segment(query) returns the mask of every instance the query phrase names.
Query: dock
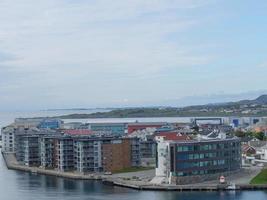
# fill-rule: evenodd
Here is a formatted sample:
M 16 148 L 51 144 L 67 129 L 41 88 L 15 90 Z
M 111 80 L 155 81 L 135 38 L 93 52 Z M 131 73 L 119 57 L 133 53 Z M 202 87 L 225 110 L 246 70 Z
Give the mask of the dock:
M 267 184 L 263 185 L 239 184 L 234 185 L 234 187 L 230 187 L 230 185 L 214 184 L 201 184 L 179 185 L 172 185 L 166 184 L 156 185 L 149 182 L 138 182 L 129 181 L 116 177 L 109 176 L 97 174 L 82 174 L 71 172 L 61 172 L 61 171 L 45 169 L 36 167 L 32 167 L 21 165 L 17 162 L 14 154 L 8 153 L 2 153 L 4 159 L 6 164 L 7 168 L 13 170 L 17 170 L 37 174 L 53 176 L 71 179 L 80 180 L 97 180 L 102 181 L 104 185 L 123 187 L 132 189 L 137 190 L 162 191 L 210 191 L 233 190 L 267 190 Z
M 259 185 L 241 184 L 235 185 L 235 189 L 228 185 L 215 184 L 205 185 L 156 185 L 136 185 L 130 184 L 126 182 L 107 180 L 103 180 L 103 183 L 107 185 L 111 185 L 129 188 L 137 190 L 141 190 L 160 191 L 216 191 L 243 190 L 267 190 L 267 184 L 263 185 Z

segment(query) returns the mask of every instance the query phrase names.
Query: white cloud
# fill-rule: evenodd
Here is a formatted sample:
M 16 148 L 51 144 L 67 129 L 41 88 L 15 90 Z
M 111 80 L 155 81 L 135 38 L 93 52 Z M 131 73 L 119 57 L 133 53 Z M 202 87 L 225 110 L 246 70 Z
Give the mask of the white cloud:
M 264 62 L 258 65 L 260 66 L 258 67 L 263 68 L 267 68 L 267 62 Z
M 194 46 L 183 45 L 177 41 L 173 41 L 168 37 L 172 34 L 178 34 L 193 30 L 204 22 L 196 17 L 189 17 L 182 14 L 188 11 L 194 11 L 213 1 L 197 0 L 120 0 L 113 1 L 109 0 L 48 0 L 44 1 L 28 0 L 1 0 L 0 5 L 0 52 L 7 52 L 11 55 L 0 67 L 0 72 L 8 74 L 8 81 L 1 83 L 0 92 L 13 98 L 19 96 L 23 99 L 29 99 L 44 104 L 48 102 L 53 103 L 52 99 L 42 99 L 42 97 L 54 96 L 55 101 L 79 101 L 84 104 L 86 100 L 76 99 L 80 95 L 84 95 L 89 103 L 115 101 L 121 99 L 128 99 L 119 90 L 127 91 L 127 85 L 142 87 L 143 83 L 133 80 L 157 78 L 162 75 L 162 70 L 175 69 L 185 69 L 189 67 L 207 64 L 212 60 L 212 56 L 194 52 Z M 90 100 L 90 94 L 101 100 Z M 129 77 L 128 81 L 122 80 L 124 76 Z M 87 90 L 89 94 L 84 94 L 83 88 Z M 110 91 L 114 96 L 106 94 Z M 6 84 L 15 85 L 10 87 Z M 9 92 L 5 89 L 9 87 Z

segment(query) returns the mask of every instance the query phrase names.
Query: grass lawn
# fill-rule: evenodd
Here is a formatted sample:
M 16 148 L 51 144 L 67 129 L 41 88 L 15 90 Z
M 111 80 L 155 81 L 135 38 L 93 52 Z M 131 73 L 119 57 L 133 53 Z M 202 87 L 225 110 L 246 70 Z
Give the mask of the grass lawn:
M 259 174 L 250 181 L 250 184 L 267 184 L 267 169 L 263 169 Z
M 141 171 L 155 169 L 152 167 L 130 167 L 132 168 L 127 168 L 113 172 L 114 173 L 123 173 L 136 172 Z

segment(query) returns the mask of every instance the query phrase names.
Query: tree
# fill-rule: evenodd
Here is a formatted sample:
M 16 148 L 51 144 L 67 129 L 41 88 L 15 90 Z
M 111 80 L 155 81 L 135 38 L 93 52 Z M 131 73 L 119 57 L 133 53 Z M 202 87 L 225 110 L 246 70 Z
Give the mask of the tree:
M 255 137 L 260 140 L 261 140 L 261 141 L 266 139 L 265 134 L 262 132 L 255 132 L 254 134 L 254 138 Z

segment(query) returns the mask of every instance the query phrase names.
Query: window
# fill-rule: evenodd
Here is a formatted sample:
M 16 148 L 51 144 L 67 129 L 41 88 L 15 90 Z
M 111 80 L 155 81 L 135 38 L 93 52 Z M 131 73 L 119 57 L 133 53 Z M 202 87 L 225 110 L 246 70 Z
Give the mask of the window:
M 178 152 L 182 152 L 183 150 L 182 146 L 178 146 L 177 149 Z
M 218 165 L 224 165 L 225 164 L 225 160 L 218 160 Z
M 183 146 L 183 151 L 188 151 L 188 146 Z
M 199 154 L 194 154 L 194 159 L 199 159 Z
M 183 176 L 185 174 L 182 172 L 178 172 L 177 176 L 178 175 L 179 176 Z

